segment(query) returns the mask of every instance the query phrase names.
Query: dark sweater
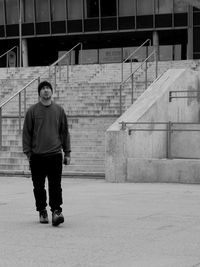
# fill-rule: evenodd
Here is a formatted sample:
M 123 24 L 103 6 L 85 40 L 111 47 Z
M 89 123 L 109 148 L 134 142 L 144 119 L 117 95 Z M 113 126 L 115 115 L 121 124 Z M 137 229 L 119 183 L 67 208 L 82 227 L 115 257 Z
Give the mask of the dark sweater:
M 70 135 L 69 135 L 67 118 L 63 108 L 55 103 L 53 101 L 50 106 L 45 106 L 40 102 L 29 108 L 26 114 L 23 129 L 23 151 L 28 157 L 32 154 L 47 155 L 58 153 L 61 153 L 62 149 L 67 156 L 71 152 L 70 143 Z

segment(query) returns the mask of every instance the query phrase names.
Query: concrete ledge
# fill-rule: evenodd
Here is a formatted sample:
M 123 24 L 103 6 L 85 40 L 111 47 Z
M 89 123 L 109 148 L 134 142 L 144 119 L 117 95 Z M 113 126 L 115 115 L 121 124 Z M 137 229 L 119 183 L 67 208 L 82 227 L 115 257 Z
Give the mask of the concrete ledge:
M 62 176 L 64 178 L 79 178 L 96 179 L 105 179 L 105 173 L 101 172 L 79 172 L 63 171 Z M 0 177 L 24 177 L 31 178 L 31 172 L 29 171 L 11 170 L 0 170 Z
M 149 158 L 144 159 L 128 158 L 127 161 L 127 182 L 158 182 L 163 183 L 161 182 L 172 183 L 188 183 L 193 184 L 191 183 L 200 184 L 200 160 L 190 159 L 147 159 Z

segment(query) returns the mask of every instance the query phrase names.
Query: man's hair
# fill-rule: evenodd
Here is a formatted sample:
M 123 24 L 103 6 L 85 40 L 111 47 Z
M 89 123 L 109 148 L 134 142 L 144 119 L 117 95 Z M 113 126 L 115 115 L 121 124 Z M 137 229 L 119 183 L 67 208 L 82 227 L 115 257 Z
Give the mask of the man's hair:
M 42 81 L 38 86 L 38 93 L 40 96 L 40 91 L 41 91 L 43 87 L 49 87 L 53 93 L 53 89 L 51 84 L 47 81 Z

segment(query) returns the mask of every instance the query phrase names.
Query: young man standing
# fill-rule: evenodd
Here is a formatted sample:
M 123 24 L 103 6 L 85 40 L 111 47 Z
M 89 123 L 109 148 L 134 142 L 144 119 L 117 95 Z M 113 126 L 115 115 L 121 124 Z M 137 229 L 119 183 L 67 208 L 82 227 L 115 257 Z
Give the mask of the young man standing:
M 25 117 L 23 128 L 23 152 L 26 154 L 30 164 L 33 184 L 33 190 L 35 199 L 36 209 L 39 213 L 40 223 L 49 223 L 48 214 L 46 209 L 47 203 L 47 195 L 45 187 L 45 178 L 48 178 L 49 205 L 52 213 L 52 225 L 56 226 L 64 222 L 64 218 L 61 206 L 63 202 L 62 197 L 61 177 L 62 173 L 62 164 L 66 165 L 70 164 L 70 154 L 71 150 L 70 145 L 70 135 L 69 135 L 67 118 L 63 108 L 52 101 L 52 97 L 53 91 L 52 86 L 48 81 L 43 81 L 38 85 L 39 102 L 31 106 L 28 110 Z

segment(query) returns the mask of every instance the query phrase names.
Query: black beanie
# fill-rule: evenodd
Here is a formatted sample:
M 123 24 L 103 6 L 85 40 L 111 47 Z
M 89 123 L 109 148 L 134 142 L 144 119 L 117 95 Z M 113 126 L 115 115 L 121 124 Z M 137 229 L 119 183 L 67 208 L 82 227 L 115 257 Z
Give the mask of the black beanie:
M 46 86 L 50 88 L 53 93 L 53 89 L 51 84 L 47 81 L 45 81 L 41 82 L 38 86 L 38 93 L 40 96 L 40 92 L 42 88 Z

